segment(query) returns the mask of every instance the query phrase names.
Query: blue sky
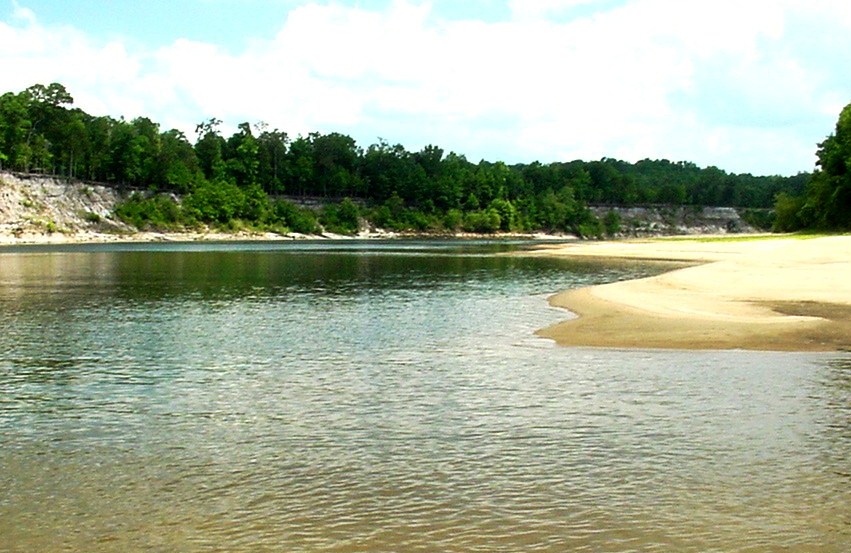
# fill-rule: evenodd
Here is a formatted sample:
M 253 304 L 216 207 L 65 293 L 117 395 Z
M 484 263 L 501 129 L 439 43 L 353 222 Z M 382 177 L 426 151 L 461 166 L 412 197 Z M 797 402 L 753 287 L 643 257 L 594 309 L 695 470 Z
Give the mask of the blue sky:
M 131 118 L 142 115 L 191 135 L 196 123 L 214 116 L 225 120 L 227 133 L 243 121 L 264 122 L 293 136 L 313 131 L 349 133 L 364 147 L 382 138 L 414 150 L 431 143 L 479 159 L 519 162 L 614 158 L 636 161 L 644 158 L 682 160 L 755 174 L 792 174 L 813 169 L 817 144 L 832 131 L 839 112 L 851 99 L 851 4 L 844 0 L 406 0 L 229 0 L 113 1 L 0 0 L 0 91 L 18 91 L 36 82 L 65 84 L 81 108 L 94 114 Z

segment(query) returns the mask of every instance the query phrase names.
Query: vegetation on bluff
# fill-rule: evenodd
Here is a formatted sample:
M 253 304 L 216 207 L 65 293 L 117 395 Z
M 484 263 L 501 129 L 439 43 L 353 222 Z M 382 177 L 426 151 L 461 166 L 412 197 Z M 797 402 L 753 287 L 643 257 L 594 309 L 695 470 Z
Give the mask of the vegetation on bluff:
M 116 213 L 136 226 L 173 228 L 205 224 L 229 228 L 250 227 L 314 233 L 320 224 L 329 231 L 354 232 L 362 218 L 389 230 L 494 232 L 499 231 L 565 231 L 593 237 L 618 231 L 617 217 L 599 219 L 587 208 L 589 204 L 617 205 L 660 204 L 748 208 L 752 222 L 771 225 L 766 213 L 776 201 L 799 197 L 822 185 L 808 184 L 811 175 L 758 177 L 747 174 L 731 174 L 714 167 L 700 168 L 691 163 L 646 159 L 633 164 L 613 159 L 509 165 L 490 161 L 471 162 L 461 155 L 430 144 L 415 153 L 381 140 L 363 149 L 347 135 L 314 133 L 293 138 L 266 125 L 242 123 L 230 137 L 220 133 L 221 121 L 214 118 L 197 125 L 194 143 L 180 130 L 161 131 L 158 124 L 142 116 L 131 121 L 90 115 L 73 106 L 73 98 L 61 84 L 55 83 L 0 95 L 0 167 L 25 172 L 39 172 L 139 189 Z M 290 199 L 319 198 L 326 207 L 316 211 L 297 206 Z

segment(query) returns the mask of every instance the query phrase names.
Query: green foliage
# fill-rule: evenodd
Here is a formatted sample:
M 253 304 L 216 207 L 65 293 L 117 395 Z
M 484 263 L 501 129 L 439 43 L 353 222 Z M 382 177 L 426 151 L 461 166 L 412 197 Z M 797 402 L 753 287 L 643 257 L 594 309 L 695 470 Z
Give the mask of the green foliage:
M 501 227 L 502 220 L 498 211 L 492 208 L 468 212 L 464 218 L 463 227 L 464 231 L 479 233 L 493 233 L 499 231 Z
M 800 216 L 801 210 L 804 204 L 804 197 L 792 196 L 781 192 L 777 197 L 775 204 L 775 218 L 773 230 L 780 232 L 790 232 L 798 230 L 805 226 Z
M 777 195 L 775 206 L 776 217 L 775 230 L 788 231 L 802 229 L 835 230 L 851 231 L 851 103 L 841 111 L 834 133 L 826 138 L 819 146 L 817 153 L 819 170 L 814 173 L 808 183 L 804 194 L 796 196 L 782 193 Z
M 206 182 L 199 186 L 184 199 L 184 208 L 189 219 L 207 223 L 218 223 L 223 224 L 241 216 L 246 210 L 247 203 L 245 194 L 233 181 L 223 180 L 217 180 L 210 182 Z
M 319 232 L 316 216 L 312 210 L 300 208 L 291 202 L 284 200 L 275 200 L 270 206 L 270 222 L 275 223 L 282 224 L 288 229 L 294 232 L 305 234 L 314 234 Z
M 588 219 L 578 224 L 577 229 L 577 235 L 584 238 L 602 238 L 605 230 L 602 222 L 597 219 Z
M 358 207 L 350 198 L 345 198 L 340 204 L 327 204 L 323 209 L 319 221 L 327 231 L 339 234 L 356 234 L 359 229 L 359 222 L 360 212 Z
M 443 219 L 443 227 L 449 231 L 456 232 L 462 228 L 464 218 L 462 212 L 458 209 L 449 209 L 446 213 Z
M 156 195 L 145 197 L 138 193 L 134 193 L 126 200 L 115 207 L 114 214 L 118 219 L 141 230 L 148 229 L 175 229 L 183 224 L 183 213 L 181 208 L 173 198 L 163 195 Z
M 603 225 L 606 236 L 613 236 L 619 233 L 621 228 L 621 219 L 620 215 L 616 212 L 612 210 L 606 213 L 603 220 Z
M 98 224 L 103 220 L 99 214 L 92 212 L 88 212 L 84 214 L 84 220 L 88 222 L 94 224 Z
M 765 231 L 769 231 L 774 228 L 776 220 L 776 213 L 774 210 L 766 209 L 745 209 L 740 212 L 741 219 L 757 230 Z
M 279 203 L 283 193 L 329 204 L 319 216 L 325 229 L 348 234 L 357 232 L 361 217 L 366 217 L 379 227 L 403 231 L 468 230 L 478 232 L 550 230 L 592 236 L 616 233 L 620 223 L 612 219 L 596 220 L 587 208 L 588 204 L 620 205 L 651 203 L 769 208 L 776 198 L 807 195 L 794 218 L 782 217 L 779 226 L 792 225 L 851 228 L 851 187 L 848 174 L 850 116 L 843 112 L 836 132 L 819 147 L 819 172 L 811 179 L 805 174 L 788 177 L 759 177 L 729 174 L 715 167 L 700 168 L 691 163 L 652 159 L 629 163 L 613 159 L 509 165 L 501 162 L 469 162 L 464 156 L 430 145 L 415 153 L 381 140 L 363 150 L 351 137 L 338 133 L 313 133 L 291 139 L 285 132 L 243 122 L 230 137 L 221 135 L 222 120 L 211 118 L 197 125 L 194 145 L 180 130 L 165 130 L 145 116 L 130 120 L 91 115 L 72 107 L 73 99 L 61 84 L 54 83 L 0 96 L 0 168 L 55 174 L 183 196 L 182 204 L 172 208 L 151 197 L 128 201 L 124 215 L 138 227 L 203 223 L 221 226 L 317 230 L 315 214 Z
M 489 203 L 488 211 L 493 211 L 497 213 L 499 217 L 499 230 L 504 231 L 509 231 L 516 230 L 518 217 L 516 208 L 510 201 L 500 198 L 496 198 Z

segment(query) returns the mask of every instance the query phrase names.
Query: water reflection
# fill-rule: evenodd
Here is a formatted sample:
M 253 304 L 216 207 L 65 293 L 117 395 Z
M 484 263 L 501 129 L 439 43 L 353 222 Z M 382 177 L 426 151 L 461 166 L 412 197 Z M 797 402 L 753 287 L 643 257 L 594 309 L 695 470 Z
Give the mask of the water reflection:
M 483 257 L 480 252 L 314 252 L 216 251 L 100 251 L 55 255 L 2 256 L 0 272 L 0 458 L 0 550 L 5 551 L 672 551 L 845 551 L 849 542 L 849 360 L 840 356 L 744 353 L 636 352 L 555 348 L 531 332 L 565 315 L 545 305 L 546 292 L 637 273 L 634 268 L 577 266 L 546 261 Z

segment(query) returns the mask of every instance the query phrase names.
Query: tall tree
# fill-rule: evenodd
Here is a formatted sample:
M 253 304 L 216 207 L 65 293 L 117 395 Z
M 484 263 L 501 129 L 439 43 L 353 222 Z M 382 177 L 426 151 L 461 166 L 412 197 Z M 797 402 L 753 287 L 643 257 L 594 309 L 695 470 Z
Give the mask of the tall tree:
M 272 194 L 282 194 L 285 190 L 285 184 L 287 172 L 287 152 L 289 141 L 288 134 L 277 129 L 269 131 L 264 123 L 260 123 L 257 127 L 260 134 L 257 139 L 259 150 L 258 154 L 260 183 L 266 192 Z
M 802 220 L 812 226 L 847 230 L 851 228 L 851 103 L 841 111 L 834 133 L 821 143 L 817 152 L 819 170 L 814 173 L 808 189 L 806 201 L 802 209 Z
M 32 125 L 28 111 L 29 99 L 24 93 L 16 94 L 9 92 L 0 96 L 0 152 L 3 156 L 7 165 L 13 169 L 24 170 L 29 166 L 30 152 L 27 142 Z
M 190 192 L 200 179 L 200 167 L 194 150 L 184 133 L 178 130 L 172 129 L 160 135 L 160 151 L 157 160 L 157 181 L 166 189 L 181 193 Z
M 195 146 L 196 155 L 205 178 L 208 180 L 215 180 L 224 177 L 225 171 L 225 166 L 223 152 L 225 145 L 225 140 L 220 134 L 218 129 L 222 121 L 216 118 L 212 118 L 204 122 L 200 123 L 196 126 L 197 140 Z
M 251 127 L 246 121 L 238 125 L 239 131 L 230 137 L 226 143 L 226 166 L 228 175 L 233 178 L 237 185 L 244 188 L 256 185 L 258 181 L 259 157 L 259 147 L 257 139 L 253 135 Z
M 357 194 L 359 186 L 356 170 L 357 163 L 360 153 L 354 140 L 349 136 L 338 133 L 331 133 L 324 135 L 316 133 L 311 135 L 313 144 L 314 164 L 314 176 L 317 185 L 323 196 L 335 196 L 339 197 Z

